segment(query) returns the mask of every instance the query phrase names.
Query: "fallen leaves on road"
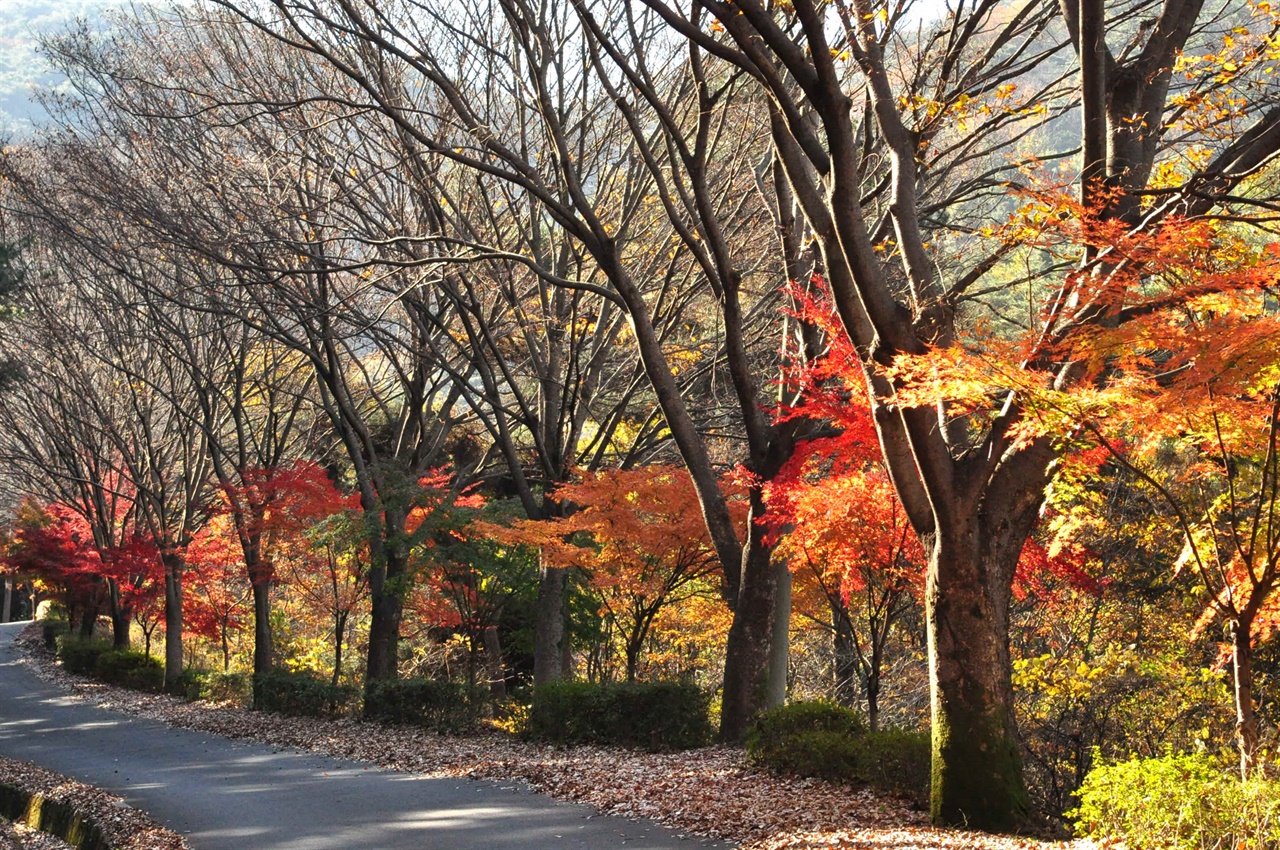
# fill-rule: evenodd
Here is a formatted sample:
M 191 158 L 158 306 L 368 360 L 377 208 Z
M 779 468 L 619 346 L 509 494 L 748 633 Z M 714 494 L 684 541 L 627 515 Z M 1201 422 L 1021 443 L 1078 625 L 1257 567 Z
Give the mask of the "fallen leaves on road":
M 926 814 L 865 788 L 769 774 L 749 766 L 741 749 L 716 747 L 671 754 L 654 754 L 602 747 L 555 748 L 517 741 L 497 733 L 467 737 L 449 737 L 410 727 L 391 727 L 350 719 L 331 721 L 296 718 L 115 688 L 63 673 L 34 639 L 27 639 L 28 661 L 40 676 L 97 705 L 183 728 L 370 763 L 422 775 L 517 781 L 553 796 L 585 803 L 606 814 L 654 820 L 686 833 L 736 842 L 746 850 L 893 850 L 972 848 L 976 850 L 1086 850 L 1088 842 L 1057 842 L 929 828 Z

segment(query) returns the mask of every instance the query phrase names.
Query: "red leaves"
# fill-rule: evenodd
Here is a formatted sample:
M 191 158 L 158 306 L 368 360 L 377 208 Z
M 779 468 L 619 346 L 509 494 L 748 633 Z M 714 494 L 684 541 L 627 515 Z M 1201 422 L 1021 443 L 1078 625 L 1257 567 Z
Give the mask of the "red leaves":
M 922 583 L 924 552 L 909 525 L 882 462 L 862 366 L 845 331 L 824 300 L 794 286 L 787 291 L 799 306 L 797 317 L 820 328 L 829 346 L 825 355 L 792 368 L 786 380 L 799 392 L 793 403 L 775 412 L 780 422 L 802 416 L 831 424 L 835 434 L 803 442 L 766 489 L 771 534 L 796 566 L 811 565 L 823 586 L 829 589 L 833 580 L 844 599 L 873 581 L 896 586 Z M 813 284 L 823 286 L 821 279 L 814 276 Z

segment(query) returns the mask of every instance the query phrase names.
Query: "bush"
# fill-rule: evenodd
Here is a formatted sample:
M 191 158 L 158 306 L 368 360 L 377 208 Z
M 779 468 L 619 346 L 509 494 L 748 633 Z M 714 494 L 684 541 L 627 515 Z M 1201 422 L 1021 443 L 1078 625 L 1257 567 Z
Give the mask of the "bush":
M 208 672 L 202 676 L 196 698 L 217 702 L 228 702 L 247 706 L 252 700 L 252 680 L 250 675 L 243 673 Z
M 888 729 L 868 733 L 855 740 L 855 778 L 868 783 L 882 791 L 902 797 L 921 807 L 928 806 L 930 796 L 932 745 L 930 732 Z
M 100 655 L 111 650 L 111 644 L 102 641 L 84 640 L 72 634 L 65 634 L 58 637 L 56 641 L 58 658 L 67 672 L 83 675 L 94 675 L 97 661 Z
M 51 649 L 55 648 L 57 638 L 67 634 L 70 630 L 70 624 L 64 619 L 56 617 L 50 617 L 41 620 L 41 624 L 42 636 L 45 647 Z
M 296 716 L 315 717 L 333 717 L 343 714 L 355 697 L 355 689 L 349 686 L 331 684 L 309 673 L 278 670 L 256 678 L 257 703 L 255 709 Z
M 1137 759 L 1095 767 L 1086 777 L 1078 792 L 1079 806 L 1067 815 L 1075 820 L 1077 834 L 1098 839 L 1124 841 L 1128 846 L 1164 850 L 1200 850 L 1210 848 L 1247 848 L 1251 850 L 1280 847 L 1280 783 L 1260 778 L 1243 783 L 1213 758 L 1202 755 L 1169 755 L 1161 758 Z
M 709 696 L 692 684 L 680 682 L 617 683 L 600 685 L 583 682 L 561 682 L 538 686 L 525 729 L 528 737 L 560 744 L 600 744 L 636 747 L 652 751 L 687 749 L 706 745 L 711 739 L 712 730 L 708 717 Z
M 927 804 L 931 775 L 931 742 L 929 733 L 894 729 L 867 732 L 858 712 L 827 702 L 796 702 L 764 713 L 756 720 L 747 737 L 747 752 L 750 760 L 775 771 L 830 780 L 867 783 L 883 791 L 904 797 L 919 805 Z
M 754 723 L 747 736 L 747 753 L 750 760 L 776 771 L 833 780 L 850 780 L 858 777 L 860 753 L 858 742 L 865 734 L 865 727 L 859 713 L 830 702 L 792 702 L 764 713 Z
M 532 687 L 522 686 L 511 690 L 506 698 L 496 703 L 493 708 L 492 726 L 508 734 L 526 736 L 532 705 Z
M 187 701 L 206 700 L 216 702 L 228 702 L 240 705 L 247 705 L 251 703 L 252 697 L 251 677 L 244 673 L 227 673 L 207 671 L 188 667 L 184 669 L 177 684 L 177 689 Z
M 139 690 L 158 692 L 162 691 L 164 686 L 164 670 L 162 664 L 141 652 L 130 650 L 109 650 L 98 655 L 94 668 L 95 677 L 105 682 Z
M 461 684 L 422 678 L 402 680 L 382 680 L 370 682 L 366 688 L 364 710 L 365 718 L 391 723 L 422 726 L 442 733 L 462 731 L 472 724 L 472 701 L 468 699 L 467 688 Z

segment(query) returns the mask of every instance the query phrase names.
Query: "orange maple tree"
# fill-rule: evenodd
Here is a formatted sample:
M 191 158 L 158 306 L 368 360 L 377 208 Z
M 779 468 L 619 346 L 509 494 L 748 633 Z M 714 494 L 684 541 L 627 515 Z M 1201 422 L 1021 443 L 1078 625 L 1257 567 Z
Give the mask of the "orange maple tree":
M 625 661 L 625 677 L 631 681 L 639 676 L 642 656 L 653 625 L 663 609 L 695 597 L 716 596 L 717 586 L 711 579 L 719 567 L 698 506 L 697 496 L 687 472 L 680 467 L 657 464 L 633 469 L 578 473 L 575 480 L 557 488 L 557 499 L 576 508 L 568 516 L 539 521 L 520 520 L 508 528 L 488 526 L 483 530 L 506 542 L 539 548 L 547 565 L 581 570 L 600 601 L 600 612 L 609 628 L 616 630 Z M 739 521 L 745 521 L 745 508 L 739 505 Z
M 1275 287 L 1280 278 L 1280 244 L 1263 242 L 1221 218 L 1165 216 L 1156 227 L 1132 228 L 1120 219 L 1099 217 L 1070 196 L 1037 191 L 1006 229 L 1005 237 L 1069 260 L 1084 247 L 1092 261 L 1068 276 L 1039 333 L 1016 339 L 986 341 L 981 349 L 952 346 L 897 360 L 891 372 L 904 386 L 898 398 L 907 405 L 935 404 L 942 397 L 977 415 L 993 416 L 989 398 L 1010 391 L 1020 397 L 1022 417 L 1011 432 L 1016 443 L 1050 437 L 1062 445 L 1095 443 L 1155 491 L 1165 503 L 1184 543 L 1178 567 L 1194 574 L 1204 593 L 1205 611 L 1198 628 L 1223 622 L 1229 635 L 1225 652 L 1233 671 L 1241 771 L 1249 776 L 1257 762 L 1258 724 L 1253 692 L 1253 646 L 1274 630 L 1280 610 L 1280 524 L 1276 523 L 1277 415 L 1280 410 L 1280 316 L 1275 307 Z M 1073 381 L 1062 380 L 1062 369 L 1035 368 L 1036 363 L 1069 363 Z
M 867 703 L 869 726 L 877 728 L 881 679 L 889 639 L 895 624 L 919 599 L 924 589 L 926 554 L 894 490 L 875 431 L 865 377 L 848 336 L 825 297 L 825 281 L 815 276 L 808 291 L 792 285 L 788 290 L 799 320 L 818 329 L 827 347 L 821 357 L 789 365 L 783 379 L 794 401 L 775 410 L 778 419 L 805 417 L 827 423 L 830 429 L 803 443 L 767 490 L 774 532 L 780 537 L 778 553 L 789 560 L 798 585 L 796 596 L 800 614 L 832 630 L 837 648 L 837 693 L 849 703 L 855 670 Z M 1046 575 L 1056 575 L 1076 587 L 1097 589 L 1084 567 L 1084 549 L 1069 541 L 1057 541 L 1048 550 L 1035 540 L 1027 541 L 1016 568 L 1014 592 L 1019 597 L 1044 588 Z M 826 617 L 817 612 L 823 603 L 827 607 Z

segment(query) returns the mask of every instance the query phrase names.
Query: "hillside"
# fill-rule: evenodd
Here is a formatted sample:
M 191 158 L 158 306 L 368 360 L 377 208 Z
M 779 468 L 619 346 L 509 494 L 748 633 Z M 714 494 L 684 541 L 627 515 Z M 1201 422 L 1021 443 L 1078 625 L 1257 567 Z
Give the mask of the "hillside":
M 57 85 L 58 79 L 37 52 L 40 35 L 57 31 L 79 18 L 94 22 L 100 21 L 103 10 L 120 4 L 123 0 L 3 0 L 0 4 L 0 132 L 8 134 L 22 134 L 41 113 L 40 107 L 30 101 L 31 94 L 35 88 Z

